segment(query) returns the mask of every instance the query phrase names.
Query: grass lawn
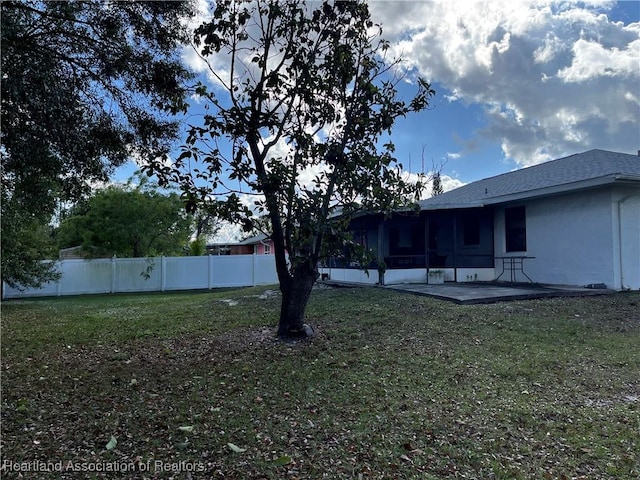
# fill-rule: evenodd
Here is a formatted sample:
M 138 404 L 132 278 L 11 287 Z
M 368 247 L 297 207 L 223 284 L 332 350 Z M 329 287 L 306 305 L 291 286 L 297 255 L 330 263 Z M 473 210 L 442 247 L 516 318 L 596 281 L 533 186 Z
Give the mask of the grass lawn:
M 636 479 L 640 477 L 640 294 L 521 301 L 488 305 L 465 306 L 374 288 L 315 289 L 308 312 L 308 320 L 316 329 L 316 337 L 291 345 L 274 339 L 280 297 L 264 294 L 265 288 L 192 293 L 98 296 L 12 301 L 2 303 L 2 478 L 23 478 L 330 479 L 430 479 L 453 478 L 492 479 Z

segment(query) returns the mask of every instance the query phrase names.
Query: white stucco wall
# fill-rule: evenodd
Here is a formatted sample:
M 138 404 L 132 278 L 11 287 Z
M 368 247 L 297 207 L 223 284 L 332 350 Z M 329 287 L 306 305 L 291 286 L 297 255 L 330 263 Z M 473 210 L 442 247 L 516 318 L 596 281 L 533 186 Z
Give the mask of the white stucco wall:
M 494 244 L 496 256 L 525 254 L 536 258 L 525 260 L 525 272 L 533 281 L 541 283 L 572 285 L 583 285 L 603 283 L 610 288 L 620 289 L 620 267 L 616 268 L 615 253 L 619 248 L 620 243 L 615 234 L 614 213 L 617 209 L 617 199 L 622 192 L 606 188 L 523 202 L 518 205 L 525 205 L 526 217 L 527 251 L 506 253 L 505 248 L 504 207 L 497 208 L 494 216 L 495 228 Z M 496 264 L 497 272 L 500 272 L 500 265 Z M 518 280 L 524 280 L 519 274 Z
M 636 189 L 618 189 L 614 191 L 613 199 L 614 241 L 614 272 L 620 281 L 615 288 L 636 290 L 640 290 L 640 188 Z
M 384 279 L 385 285 L 409 283 L 427 283 L 426 271 L 428 271 L 424 268 L 414 268 L 412 269 L 390 269 L 385 272 Z M 446 269 L 440 269 L 444 271 Z M 447 278 L 445 275 L 445 281 Z
M 477 281 L 482 282 L 489 281 L 493 281 L 500 272 L 496 272 L 495 268 L 458 268 L 456 273 L 458 282 L 473 282 Z
M 370 269 L 367 274 L 364 270 L 339 268 L 327 268 L 321 267 L 318 272 L 322 275 L 328 275 L 328 279 L 333 281 L 351 283 L 374 284 L 379 283 L 379 276 L 377 270 Z

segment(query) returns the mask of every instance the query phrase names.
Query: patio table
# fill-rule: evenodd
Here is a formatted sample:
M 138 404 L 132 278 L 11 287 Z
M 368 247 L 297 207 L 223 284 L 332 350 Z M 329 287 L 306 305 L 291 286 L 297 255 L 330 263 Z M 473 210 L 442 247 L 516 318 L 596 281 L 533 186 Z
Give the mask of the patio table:
M 532 256 L 516 255 L 514 256 L 499 256 L 493 257 L 497 260 L 502 260 L 502 270 L 500 274 L 496 279 L 496 281 L 499 280 L 506 271 L 510 271 L 510 282 L 516 282 L 517 272 L 521 272 L 529 281 L 530 283 L 534 283 L 532 279 L 525 273 L 524 268 L 524 261 L 530 259 L 536 258 Z

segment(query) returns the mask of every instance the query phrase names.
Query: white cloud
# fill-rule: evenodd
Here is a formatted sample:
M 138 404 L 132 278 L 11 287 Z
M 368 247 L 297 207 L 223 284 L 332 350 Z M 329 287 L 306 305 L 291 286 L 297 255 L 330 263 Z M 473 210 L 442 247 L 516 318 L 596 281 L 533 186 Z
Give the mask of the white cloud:
M 640 40 L 631 43 L 623 50 L 616 48 L 607 49 L 600 43 L 579 39 L 573 46 L 573 60 L 571 65 L 558 71 L 557 76 L 568 83 L 575 82 L 583 82 L 603 76 L 610 77 L 616 77 L 633 76 L 640 67 Z
M 216 235 L 207 239 L 207 243 L 217 243 L 215 244 L 233 243 L 238 242 L 245 234 L 239 224 L 234 224 L 227 222 L 221 222 L 222 226 L 216 234 Z
M 444 193 L 445 192 L 461 187 L 466 183 L 458 179 L 445 175 L 441 175 L 441 181 Z
M 331 171 L 331 167 L 327 164 L 323 162 L 306 165 L 305 168 L 299 169 L 296 174 L 296 180 L 298 188 L 304 188 L 310 190 L 318 189 L 315 186 L 317 178 L 323 179 L 327 179 L 327 174 Z M 291 165 L 294 149 L 283 137 L 275 144 L 271 148 L 267 157 L 266 168 L 270 172 L 270 162 L 274 161 L 279 163 L 283 163 Z M 270 136 L 262 140 L 263 145 L 271 142 L 276 137 Z M 319 142 L 322 141 L 317 134 L 314 139 Z
M 580 2 L 520 1 L 506 0 L 462 2 L 436 0 L 427 2 L 405 2 L 399 9 L 397 2 L 371 2 L 373 18 L 383 24 L 383 36 L 392 42 L 393 51 L 407 60 L 407 67 L 450 91 L 447 100 L 484 105 L 488 125 L 476 133 L 502 145 L 504 155 L 523 166 L 595 147 L 623 151 L 635 151 L 640 141 L 640 103 L 637 98 L 640 81 L 640 22 L 628 25 L 608 20 L 607 14 L 614 2 Z
M 432 187 L 433 185 L 432 180 L 434 172 L 430 171 L 423 176 L 419 174 L 410 172 L 403 172 L 403 176 L 404 180 L 414 183 L 427 180 L 428 182 L 421 195 L 421 199 L 427 199 L 432 197 L 433 191 Z M 465 185 L 465 183 L 453 177 L 441 173 L 441 184 L 444 192 L 446 192 Z

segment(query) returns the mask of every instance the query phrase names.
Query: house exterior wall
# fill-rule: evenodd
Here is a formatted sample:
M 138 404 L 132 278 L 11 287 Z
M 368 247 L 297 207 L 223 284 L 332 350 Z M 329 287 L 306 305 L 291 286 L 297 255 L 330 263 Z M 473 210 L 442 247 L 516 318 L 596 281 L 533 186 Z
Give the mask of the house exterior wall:
M 253 246 L 251 245 L 232 245 L 228 248 L 230 248 L 230 255 L 249 255 L 253 254 Z
M 385 285 L 412 283 L 427 283 L 427 268 L 403 268 L 401 269 L 390 269 L 385 272 L 384 281 Z
M 447 281 L 469 282 L 495 280 L 499 275 L 501 281 L 533 282 L 547 284 L 583 286 L 593 284 L 602 284 L 611 289 L 640 289 L 640 189 L 629 182 L 625 187 L 619 184 L 496 205 L 477 209 L 423 211 L 419 219 L 408 216 L 398 216 L 377 225 L 362 218 L 357 228 L 369 247 L 378 246 L 379 257 L 384 258 L 387 268 L 384 277 L 384 284 L 425 283 L 428 268 L 444 270 Z M 526 251 L 507 252 L 505 225 L 505 209 L 524 206 L 526 229 Z M 375 283 L 371 277 L 364 279 L 360 273 L 348 272 L 351 266 L 344 262 L 332 264 L 331 279 L 368 283 Z M 501 260 L 491 260 L 495 256 L 525 256 L 524 273 L 516 271 L 513 278 L 509 270 L 503 273 Z M 477 213 L 481 226 L 479 234 L 472 236 L 473 242 L 465 234 L 465 219 Z M 521 215 L 515 221 L 512 213 L 511 239 L 511 248 L 517 248 L 523 243 L 512 239 L 521 237 Z M 425 233 L 424 240 L 418 238 L 418 223 L 423 222 Z M 420 248 L 411 249 L 420 245 L 425 254 L 420 255 Z
M 274 252 L 273 241 L 269 240 L 265 240 L 264 243 L 260 242 L 260 243 L 253 244 L 254 249 L 254 253 L 259 255 L 268 254 L 273 254 Z M 268 244 L 268 249 L 267 247 Z
M 614 270 L 615 277 L 620 279 L 619 284 L 615 284 L 616 289 L 625 289 L 640 290 L 640 188 L 620 188 L 613 191 L 613 218 L 614 250 L 613 254 Z
M 373 270 L 369 270 L 368 273 L 363 270 L 350 268 L 340 268 L 320 267 L 319 272 L 322 278 L 338 282 L 365 284 L 375 284 L 379 283 L 379 275 L 377 271 Z
M 524 255 L 536 258 L 526 259 L 524 263 L 524 271 L 534 282 L 551 284 L 582 285 L 603 283 L 609 288 L 617 288 L 613 257 L 614 245 L 612 206 L 614 202 L 611 187 L 533 200 L 529 200 L 515 204 L 496 207 L 494 219 L 495 226 L 494 247 L 496 256 Z M 524 205 L 526 213 L 526 252 L 506 252 L 505 229 L 505 208 Z M 521 281 L 526 279 L 518 272 L 516 280 Z M 497 264 L 495 272 L 499 275 L 501 265 Z

